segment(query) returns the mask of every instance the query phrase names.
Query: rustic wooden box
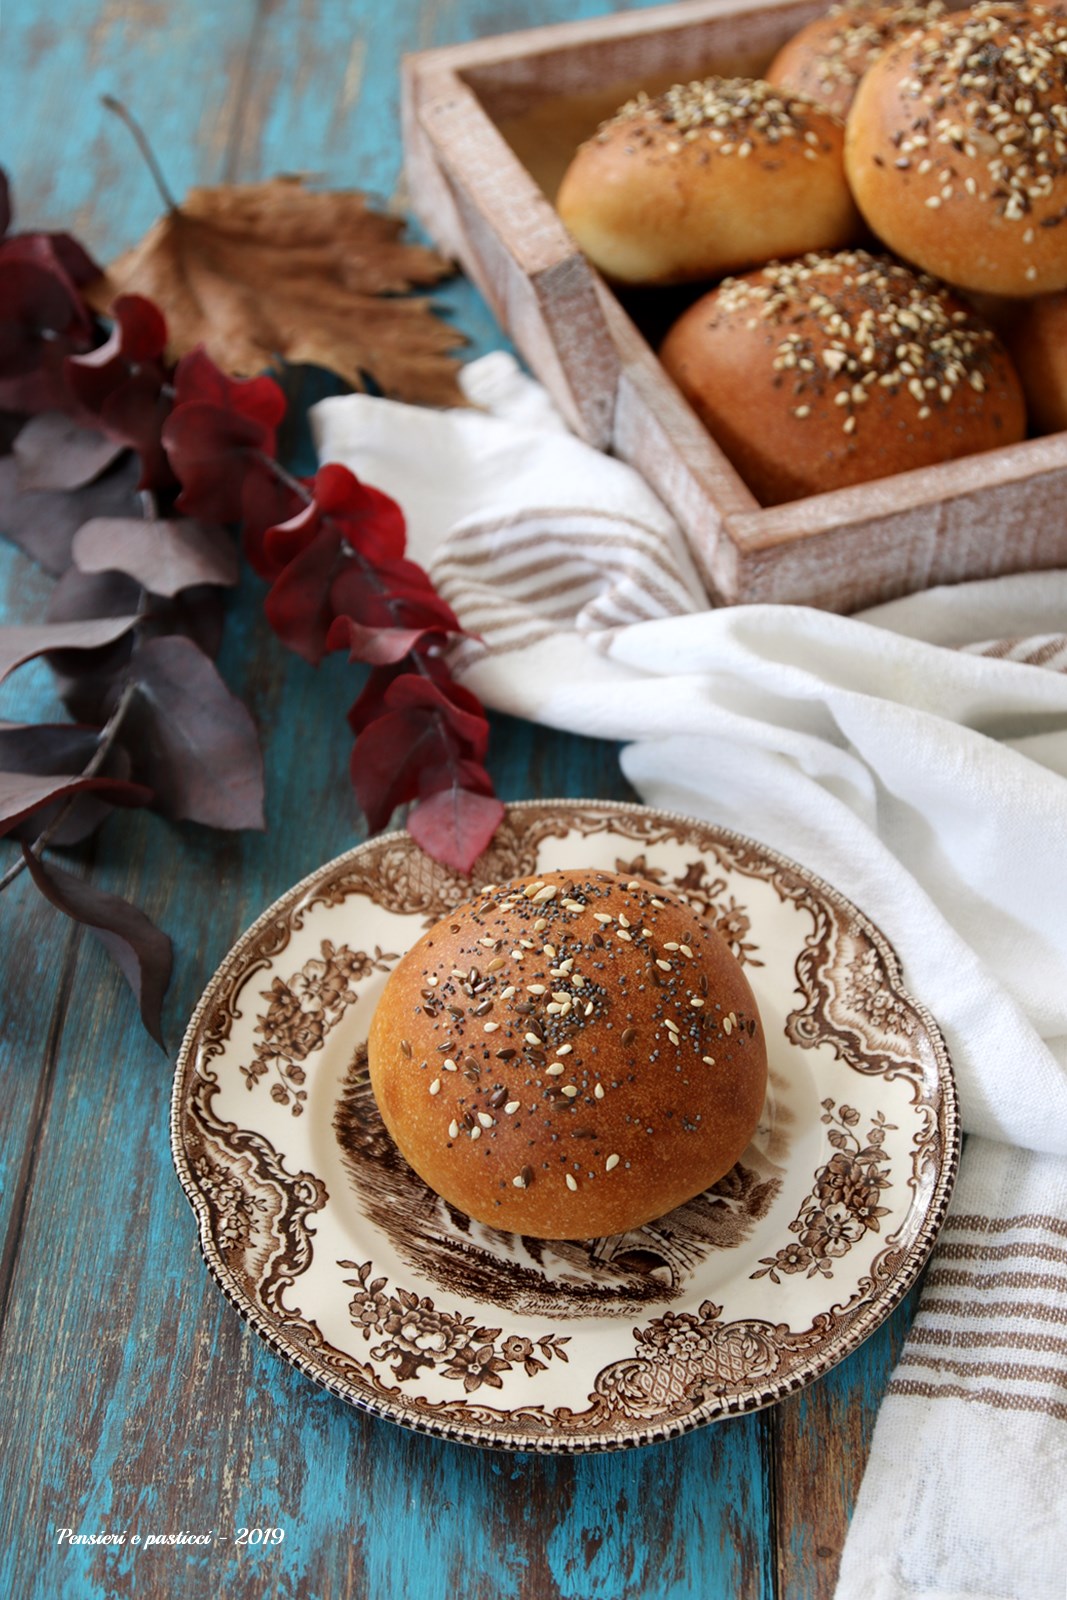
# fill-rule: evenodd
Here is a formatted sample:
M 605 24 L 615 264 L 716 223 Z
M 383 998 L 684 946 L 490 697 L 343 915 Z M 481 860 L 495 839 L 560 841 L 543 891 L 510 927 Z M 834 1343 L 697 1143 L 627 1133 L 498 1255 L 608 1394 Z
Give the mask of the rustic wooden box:
M 410 202 L 433 237 L 474 279 L 523 355 L 583 438 L 633 464 L 676 514 L 710 590 L 723 602 L 797 602 L 845 612 L 936 584 L 1067 564 L 1067 433 L 767 509 L 762 509 L 665 373 L 631 315 L 580 254 L 550 203 L 575 145 L 640 86 L 654 93 L 674 82 L 716 73 L 758 75 L 783 41 L 826 6 L 819 0 L 685 0 L 680 4 L 486 39 L 407 57 L 404 70 L 404 130 Z

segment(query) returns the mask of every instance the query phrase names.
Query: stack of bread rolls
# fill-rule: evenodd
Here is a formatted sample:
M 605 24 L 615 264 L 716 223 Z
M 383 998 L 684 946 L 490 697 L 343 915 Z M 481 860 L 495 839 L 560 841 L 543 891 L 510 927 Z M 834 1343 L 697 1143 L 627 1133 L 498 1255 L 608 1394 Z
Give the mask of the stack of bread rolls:
M 577 152 L 558 195 L 559 213 L 590 260 L 620 286 L 706 283 L 709 289 L 673 326 L 661 350 L 665 365 L 762 504 L 775 504 L 1016 442 L 1033 432 L 1067 425 L 1067 8 L 995 0 L 946 14 L 939 0 L 848 0 L 805 28 L 778 53 L 764 80 L 707 79 L 631 100 Z

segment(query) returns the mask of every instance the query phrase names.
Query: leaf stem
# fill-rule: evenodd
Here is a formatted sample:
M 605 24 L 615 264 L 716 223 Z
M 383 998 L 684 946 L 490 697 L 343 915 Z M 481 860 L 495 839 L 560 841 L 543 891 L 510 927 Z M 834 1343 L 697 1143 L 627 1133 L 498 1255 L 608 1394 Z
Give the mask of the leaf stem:
M 131 134 L 151 174 L 166 208 L 172 215 L 178 213 L 179 207 L 171 192 L 144 130 L 125 104 L 110 94 L 105 94 L 100 97 L 102 105 L 121 119 Z
M 136 684 L 127 683 L 114 710 L 101 730 L 97 747 L 82 773 L 81 778 L 90 778 L 96 775 L 108 757 L 136 691 Z M 79 796 L 75 794 L 69 796 L 60 807 L 55 816 L 29 848 L 30 854 L 39 858 L 71 811 Z M 25 857 L 20 857 L 0 879 L 0 893 L 26 868 Z

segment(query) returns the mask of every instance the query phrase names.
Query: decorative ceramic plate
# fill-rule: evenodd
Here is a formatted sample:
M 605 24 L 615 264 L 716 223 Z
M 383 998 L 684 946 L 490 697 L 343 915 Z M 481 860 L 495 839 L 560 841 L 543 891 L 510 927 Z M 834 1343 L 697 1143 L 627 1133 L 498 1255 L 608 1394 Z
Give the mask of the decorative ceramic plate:
M 198 1218 L 203 1255 L 227 1295 L 267 1343 L 314 1379 L 360 1408 L 410 1427 L 478 1445 L 569 1452 L 638 1445 L 773 1402 L 828 1370 L 877 1327 L 917 1277 L 945 1213 L 958 1159 L 958 1116 L 947 1051 L 932 1016 L 903 989 L 898 962 L 884 938 L 852 904 L 807 871 L 748 839 L 679 816 L 609 803 L 564 801 L 515 805 L 476 872 L 476 885 L 558 868 L 605 867 L 676 889 L 725 936 L 747 971 L 767 1033 L 771 1084 L 759 1131 L 735 1168 L 709 1191 L 643 1230 L 615 1237 L 551 1244 L 482 1227 L 443 1203 L 406 1165 L 384 1131 L 368 1084 L 365 1041 L 377 999 L 399 954 L 472 887 L 429 860 L 405 833 L 378 838 L 321 868 L 279 900 L 241 939 L 212 980 L 189 1026 L 177 1065 L 171 1134 L 178 1173 Z

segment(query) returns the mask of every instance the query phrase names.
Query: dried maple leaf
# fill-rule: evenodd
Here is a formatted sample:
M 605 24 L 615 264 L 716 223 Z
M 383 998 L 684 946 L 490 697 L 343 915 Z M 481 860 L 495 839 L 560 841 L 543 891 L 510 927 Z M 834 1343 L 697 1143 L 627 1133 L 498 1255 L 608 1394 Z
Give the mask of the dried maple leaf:
M 278 177 L 262 183 L 191 189 L 181 207 L 173 204 L 138 245 L 118 259 L 85 293 L 93 306 L 104 312 L 121 293 L 149 296 L 164 310 L 169 328 L 171 357 L 182 356 L 201 343 L 219 366 L 234 376 L 251 376 L 284 360 L 317 364 L 336 372 L 358 390 L 366 387 L 368 375 L 389 396 L 426 404 L 460 404 L 452 352 L 464 341 L 458 332 L 435 316 L 426 299 L 406 297 L 411 288 L 437 283 L 451 269 L 434 251 L 401 240 L 402 221 L 371 210 L 357 191 L 312 192 L 296 177 Z

